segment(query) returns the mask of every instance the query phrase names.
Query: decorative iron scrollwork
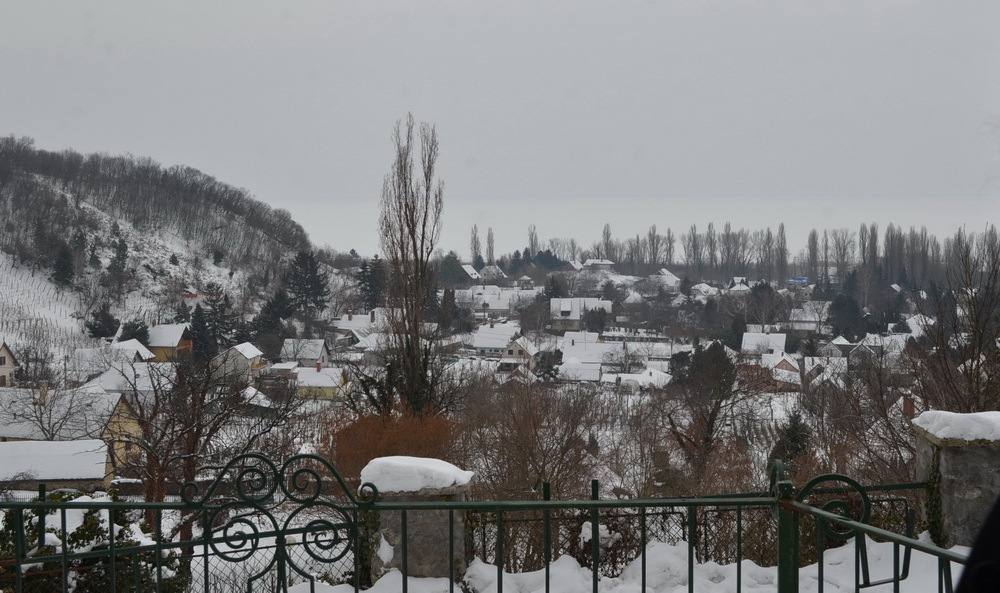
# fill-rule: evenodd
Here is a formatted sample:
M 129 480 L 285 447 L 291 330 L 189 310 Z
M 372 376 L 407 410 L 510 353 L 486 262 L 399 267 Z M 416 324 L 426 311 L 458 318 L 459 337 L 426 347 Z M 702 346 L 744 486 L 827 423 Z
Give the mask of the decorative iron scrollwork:
M 871 501 L 867 492 L 855 479 L 839 474 L 824 474 L 815 477 L 805 484 L 796 497 L 796 501 L 803 502 L 821 486 L 829 493 L 857 494 L 860 501 L 860 508 L 856 505 L 852 506 L 846 497 L 827 500 L 819 508 L 825 511 L 836 514 L 861 523 L 868 523 L 871 516 Z M 845 540 L 855 536 L 855 529 L 837 529 L 830 521 L 818 521 L 821 533 L 835 539 Z
M 186 483 L 181 490 L 182 501 L 187 505 L 206 509 L 206 540 L 214 556 L 229 562 L 252 562 L 261 569 L 249 577 L 250 582 L 256 581 L 277 566 L 279 578 L 284 578 L 294 572 L 311 581 L 313 576 L 306 566 L 299 566 L 302 560 L 324 563 L 335 563 L 345 558 L 355 547 L 358 535 L 357 512 L 373 505 L 378 497 L 377 486 L 364 482 L 355 495 L 329 461 L 314 455 L 300 455 L 290 458 L 279 466 L 262 454 L 250 453 L 235 457 L 223 467 L 204 491 L 197 483 Z M 293 546 L 298 554 L 290 553 Z

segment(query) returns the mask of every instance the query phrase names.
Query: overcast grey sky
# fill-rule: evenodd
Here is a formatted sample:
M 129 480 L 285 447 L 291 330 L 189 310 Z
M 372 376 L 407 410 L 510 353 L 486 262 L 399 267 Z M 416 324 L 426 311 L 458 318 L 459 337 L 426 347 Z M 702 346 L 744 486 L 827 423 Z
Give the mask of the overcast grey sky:
M 527 224 L 536 223 L 541 239 L 574 236 L 585 246 L 597 240 L 605 222 L 622 238 L 645 232 L 651 223 L 680 235 L 692 224 L 757 228 L 785 223 L 793 253 L 802 247 L 809 228 L 858 227 L 861 221 L 923 226 L 941 236 L 965 224 L 970 231 L 1000 221 L 1000 7 L 996 0 L 679 1 L 659 2 L 540 1 L 188 2 L 56 2 L 7 0 L 0 4 L 0 133 L 32 136 L 40 148 L 148 155 L 165 165 L 188 164 L 291 212 L 319 245 L 371 254 L 377 250 L 377 207 L 382 179 L 392 159 L 391 129 L 407 113 L 437 126 L 442 150 L 438 168 L 446 184 L 443 247 L 467 255 L 470 226 L 494 227 L 498 254 L 525 246 Z

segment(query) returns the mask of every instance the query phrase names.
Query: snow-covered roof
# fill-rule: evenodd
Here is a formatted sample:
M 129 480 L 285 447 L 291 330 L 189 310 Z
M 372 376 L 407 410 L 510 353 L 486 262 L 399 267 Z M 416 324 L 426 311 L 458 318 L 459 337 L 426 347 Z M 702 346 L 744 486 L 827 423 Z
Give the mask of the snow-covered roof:
M 290 371 L 298 367 L 298 362 L 294 361 L 284 362 L 271 364 L 268 368 L 272 371 Z
M 1000 441 L 1000 412 L 994 411 L 965 414 L 942 411 L 926 411 L 912 421 L 915 426 L 940 439 L 951 439 L 970 442 L 983 440 L 988 441 Z
M 392 456 L 373 459 L 362 469 L 360 476 L 362 483 L 372 483 L 382 492 L 415 492 L 426 489 L 439 489 L 468 484 L 474 476 L 474 472 L 462 470 L 450 463 L 438 459 L 401 456 Z
M 599 259 L 591 258 L 586 260 L 583 264 L 584 267 L 599 266 L 610 266 L 615 265 L 613 261 L 606 259 Z
M 601 377 L 601 365 L 598 363 L 584 363 L 574 356 L 569 358 L 564 358 L 564 363 L 558 366 L 559 373 L 559 377 L 565 380 L 575 381 L 598 382 Z
M 272 402 L 267 396 L 252 386 L 249 386 L 241 392 L 245 403 L 259 407 L 272 407 Z
M 93 382 L 71 389 L 49 388 L 45 405 L 40 411 L 37 407 L 40 394 L 37 389 L 9 388 L 0 388 L 0 407 L 8 412 L 5 422 L 0 426 L 0 436 L 14 439 L 45 440 L 54 436 L 59 440 L 82 439 L 99 435 L 119 399 L 119 395 L 107 393 Z M 39 424 L 39 419 L 50 433 L 46 435 Z
M 670 374 L 657 370 L 648 368 L 639 373 L 606 373 L 600 377 L 600 383 L 615 383 L 619 377 L 623 383 L 632 382 L 642 388 L 660 388 L 664 387 L 671 381 L 672 377 Z
M 182 339 L 184 333 L 188 328 L 188 324 L 183 323 L 179 324 L 159 324 L 149 328 L 149 339 L 148 343 L 151 348 L 160 347 L 176 347 Z
M 499 266 L 495 265 L 489 265 L 485 267 L 480 271 L 480 275 L 485 278 L 497 278 L 504 279 L 508 277 Z
M 550 300 L 550 315 L 556 318 L 572 320 L 580 320 L 587 311 L 599 309 L 604 309 L 608 314 L 612 312 L 613 302 L 597 298 L 577 297 L 571 298 L 554 298 Z
M 323 367 L 318 370 L 313 367 L 302 367 L 297 369 L 296 374 L 296 378 L 298 386 L 303 387 L 328 388 L 333 387 L 340 387 L 342 383 L 343 375 L 342 369 L 334 367 Z
M 133 356 L 138 353 L 140 360 L 147 361 L 155 357 L 155 355 L 138 340 L 133 338 L 133 339 L 120 342 L 112 342 L 111 347 L 131 353 Z
M 472 265 L 467 264 L 463 264 L 462 268 L 470 278 L 476 280 L 481 279 L 480 275 L 475 269 Z
M 149 363 L 137 362 L 135 363 L 115 363 L 99 377 L 93 381 L 108 393 L 147 393 L 156 390 L 164 390 L 170 388 L 176 376 L 176 366 L 171 363 Z
M 324 349 L 326 343 L 324 339 L 285 339 L 283 343 L 280 356 L 284 360 L 313 360 L 322 358 Z
M 675 285 L 680 283 L 681 279 L 667 269 L 666 268 L 662 268 L 655 274 L 660 278 L 660 282 L 670 285 Z
M 471 346 L 477 350 L 488 349 L 498 350 L 504 348 L 508 345 L 515 334 L 519 333 L 520 329 L 518 322 L 509 322 L 505 323 L 498 323 L 480 326 L 472 335 Z
M 757 333 L 745 332 L 743 338 L 741 348 L 742 352 L 752 352 L 773 350 L 774 351 L 785 351 L 786 335 L 782 333 Z
M 38 480 L 104 479 L 105 475 L 105 465 L 107 458 L 107 447 L 103 440 L 96 439 L 68 441 L 22 441 L 0 442 L 0 478 L 9 479 L 18 474 L 31 474 L 31 479 Z
M 262 351 L 261 351 L 252 344 L 248 342 L 240 343 L 230 348 L 248 359 L 252 359 L 263 355 Z
M 624 301 L 625 304 L 635 304 L 642 303 L 644 299 L 642 297 L 638 292 L 630 291 L 629 294 Z
M 797 370 L 799 369 L 799 365 L 797 361 L 784 351 L 779 351 L 772 353 L 761 353 L 761 366 L 767 368 L 774 368 L 783 361 L 787 362 Z

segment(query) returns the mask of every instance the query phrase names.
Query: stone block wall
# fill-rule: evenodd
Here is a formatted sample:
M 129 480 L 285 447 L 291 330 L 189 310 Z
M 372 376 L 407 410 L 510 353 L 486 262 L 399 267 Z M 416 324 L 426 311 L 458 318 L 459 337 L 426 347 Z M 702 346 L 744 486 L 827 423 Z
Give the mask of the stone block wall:
M 471 540 L 466 526 L 465 511 L 453 511 L 453 530 L 449 533 L 449 510 L 407 510 L 407 566 L 409 577 L 447 577 L 460 581 L 471 559 Z M 392 568 L 402 570 L 402 511 L 367 511 L 367 543 L 370 555 L 370 574 L 373 582 Z M 438 489 L 424 489 L 417 492 L 379 492 L 379 503 L 404 502 L 418 504 L 422 502 L 468 501 L 470 484 Z M 449 545 L 453 545 L 454 574 L 450 573 Z M 451 537 L 454 543 L 448 544 Z
M 915 425 L 917 460 L 917 479 L 928 483 L 922 515 L 937 545 L 972 545 L 991 508 L 1000 496 L 1000 441 L 982 440 L 970 441 L 952 438 L 943 438 Z

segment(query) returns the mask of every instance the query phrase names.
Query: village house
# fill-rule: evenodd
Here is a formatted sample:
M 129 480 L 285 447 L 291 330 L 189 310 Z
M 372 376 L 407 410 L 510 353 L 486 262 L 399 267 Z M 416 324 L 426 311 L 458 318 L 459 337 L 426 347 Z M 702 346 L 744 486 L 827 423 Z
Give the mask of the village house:
M 583 264 L 583 270 L 588 272 L 613 271 L 614 262 L 606 259 L 596 259 L 592 258 L 586 260 Z
M 498 372 L 503 373 L 511 373 L 516 369 L 522 367 L 527 370 L 533 372 L 537 366 L 539 350 L 524 336 L 510 342 L 504 352 L 501 356 L 498 368 Z
M 780 333 L 760 333 L 744 332 L 742 342 L 741 351 L 745 353 L 765 353 L 784 352 L 786 343 L 787 335 Z
M 263 359 L 263 353 L 249 342 L 245 342 L 232 347 L 221 352 L 213 359 L 212 368 L 216 376 L 248 384 L 252 383 L 261 371 L 267 364 Z
M 312 367 L 318 364 L 322 366 L 328 366 L 331 361 L 331 352 L 324 339 L 284 339 L 280 355 L 282 361 L 287 362 L 295 361 L 302 367 Z
M 20 367 L 12 351 L 5 341 L 0 344 L 0 387 L 11 386 L 14 380 L 14 374 Z
M 293 374 L 298 397 L 305 399 L 318 400 L 332 400 L 341 398 L 346 392 L 349 382 L 348 376 L 345 370 L 333 367 L 323 367 L 318 364 L 313 367 L 302 367 L 295 369 Z
M 608 315 L 612 314 L 612 302 L 597 298 L 579 297 L 571 298 L 554 298 L 550 300 L 550 315 L 551 329 L 556 332 L 567 331 L 580 331 L 583 326 L 583 317 L 588 311 L 600 309 L 604 310 Z
M 176 360 L 182 352 L 191 352 L 193 345 L 193 336 L 187 324 L 158 324 L 150 327 L 148 331 L 149 335 L 149 350 L 153 353 L 155 362 L 165 362 Z
M 499 358 L 504 352 L 513 339 L 520 331 L 520 325 L 515 321 L 505 321 L 503 322 L 494 322 L 478 327 L 471 337 L 470 347 L 474 350 L 477 356 Z

